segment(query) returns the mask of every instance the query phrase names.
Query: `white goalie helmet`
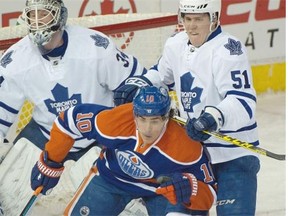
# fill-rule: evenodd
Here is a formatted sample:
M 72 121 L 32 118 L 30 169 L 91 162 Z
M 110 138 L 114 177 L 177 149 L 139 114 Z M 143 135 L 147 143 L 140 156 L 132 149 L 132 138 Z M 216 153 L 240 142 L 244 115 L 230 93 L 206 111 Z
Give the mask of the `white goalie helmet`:
M 211 22 L 218 21 L 218 23 L 220 23 L 219 18 L 220 20 L 221 8 L 221 0 L 180 0 L 179 7 L 179 20 L 181 23 L 181 14 L 184 13 L 209 13 Z M 216 13 L 218 13 L 218 18 L 216 21 Z
M 22 16 L 23 19 L 28 28 L 30 40 L 38 46 L 43 46 L 47 44 L 51 39 L 54 33 L 59 30 L 63 30 L 67 20 L 68 14 L 67 9 L 62 1 L 63 0 L 26 0 L 26 6 L 23 11 Z

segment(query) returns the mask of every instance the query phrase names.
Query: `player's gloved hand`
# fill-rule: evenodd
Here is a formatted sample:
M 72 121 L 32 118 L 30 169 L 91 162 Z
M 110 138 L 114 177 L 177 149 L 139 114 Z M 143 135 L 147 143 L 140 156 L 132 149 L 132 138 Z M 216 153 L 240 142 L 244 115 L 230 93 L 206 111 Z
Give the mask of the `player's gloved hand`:
M 152 84 L 148 79 L 143 76 L 133 76 L 135 77 L 131 77 L 126 80 L 124 85 L 121 86 L 114 91 L 114 95 L 113 97 L 115 106 L 116 106 L 127 103 L 132 102 L 135 95 L 138 89 L 143 86 L 151 86 Z
M 171 204 L 175 205 L 178 203 L 183 203 L 188 204 L 190 203 L 190 199 L 193 193 L 197 193 L 197 191 L 198 183 L 196 178 L 193 174 L 187 173 L 173 173 L 175 174 L 169 176 L 165 176 L 166 182 L 164 180 L 164 183 L 158 182 L 162 185 L 156 189 L 156 193 L 160 195 L 163 195 Z M 161 177 L 160 176 L 157 180 L 161 179 Z
M 223 115 L 220 110 L 214 107 L 208 105 L 198 119 L 195 118 L 189 119 L 187 124 L 186 125 L 186 130 L 189 137 L 194 140 L 199 141 L 204 141 L 208 139 L 211 135 L 205 133 L 204 130 L 209 131 L 217 131 L 222 127 L 224 123 L 224 119 Z
M 32 190 L 36 190 L 39 186 L 43 186 L 41 193 L 44 195 L 48 194 L 52 191 L 50 189 L 54 188 L 57 184 L 62 173 L 64 169 L 63 163 L 59 163 L 48 160 L 48 154 L 45 150 L 44 152 L 42 152 L 39 159 L 34 166 L 32 170 L 31 177 L 31 186 Z

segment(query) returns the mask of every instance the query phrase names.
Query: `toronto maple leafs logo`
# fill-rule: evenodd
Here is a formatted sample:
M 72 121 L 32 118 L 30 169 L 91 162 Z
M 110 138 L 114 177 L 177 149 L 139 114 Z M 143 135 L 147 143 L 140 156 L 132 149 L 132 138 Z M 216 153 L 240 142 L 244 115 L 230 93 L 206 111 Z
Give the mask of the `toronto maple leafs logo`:
M 56 84 L 54 88 L 51 91 L 53 95 L 55 100 L 47 99 L 44 101 L 48 109 L 48 111 L 58 116 L 60 112 L 64 111 L 78 104 L 81 104 L 81 94 L 73 94 L 72 97 L 69 98 L 68 92 L 68 88 L 63 86 L 59 84 Z
M 200 98 L 202 94 L 203 88 L 197 87 L 193 87 L 194 78 L 190 72 L 188 72 L 182 76 L 181 77 L 180 79 L 181 83 L 181 102 L 183 106 L 185 112 L 194 112 L 193 107 L 197 104 L 201 102 Z
M 223 46 L 230 51 L 230 55 L 241 55 L 243 53 L 241 43 L 240 41 L 233 40 L 235 39 L 228 38 L 228 43 Z
M 11 57 L 13 53 L 13 50 L 8 52 L 2 57 L 4 58 L 2 58 L 0 63 L 3 68 L 6 68 L 7 65 L 12 62 L 12 58 Z
M 99 47 L 102 47 L 106 49 L 107 48 L 109 44 L 109 40 L 106 38 L 98 34 L 93 35 L 89 36 L 95 41 L 95 45 Z

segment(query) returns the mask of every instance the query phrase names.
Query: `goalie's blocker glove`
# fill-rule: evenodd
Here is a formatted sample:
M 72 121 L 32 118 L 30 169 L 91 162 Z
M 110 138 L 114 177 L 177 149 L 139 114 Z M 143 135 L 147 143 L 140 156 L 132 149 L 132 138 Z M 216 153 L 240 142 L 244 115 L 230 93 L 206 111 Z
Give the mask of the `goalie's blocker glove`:
M 132 102 L 135 95 L 137 91 L 140 87 L 147 86 L 152 86 L 152 84 L 146 77 L 142 76 L 133 76 L 135 77 L 131 77 L 126 80 L 124 85 L 121 86 L 114 91 L 114 98 L 113 96 L 115 106 L 119 106 L 119 105 L 127 103 Z
M 32 170 L 31 177 L 31 186 L 32 190 L 36 190 L 39 186 L 43 186 L 41 193 L 44 195 L 48 194 L 52 191 L 50 189 L 54 188 L 57 184 L 64 169 L 64 167 L 62 163 L 58 163 L 50 160 L 48 160 L 48 154 L 46 151 L 42 152 L 39 159 L 34 166 Z
M 215 107 L 210 106 L 206 106 L 208 107 L 205 107 L 204 111 L 197 120 L 196 118 L 189 119 L 187 124 L 186 125 L 186 130 L 189 137 L 194 140 L 199 141 L 204 141 L 210 138 L 212 136 L 202 131 L 219 131 L 219 129 L 223 126 L 224 122 L 224 117 L 221 111 Z

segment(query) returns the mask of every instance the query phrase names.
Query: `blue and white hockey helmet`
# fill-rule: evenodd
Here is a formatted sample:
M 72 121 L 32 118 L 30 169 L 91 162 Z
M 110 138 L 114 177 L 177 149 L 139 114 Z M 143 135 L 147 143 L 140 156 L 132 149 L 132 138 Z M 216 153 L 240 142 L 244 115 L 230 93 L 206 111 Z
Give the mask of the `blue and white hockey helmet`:
M 171 100 L 169 96 L 168 91 L 164 88 L 162 87 L 158 88 L 154 86 L 146 86 L 141 88 L 140 88 L 136 94 L 133 100 L 133 107 L 134 115 L 137 116 L 168 116 L 169 114 L 171 104 Z
M 39 46 L 43 46 L 47 44 L 51 39 L 54 33 L 59 30 L 63 30 L 66 24 L 68 15 L 67 9 L 64 5 L 63 0 L 26 0 L 26 6 L 23 11 L 22 18 L 28 29 L 29 35 L 30 40 L 34 43 Z

